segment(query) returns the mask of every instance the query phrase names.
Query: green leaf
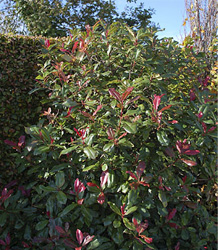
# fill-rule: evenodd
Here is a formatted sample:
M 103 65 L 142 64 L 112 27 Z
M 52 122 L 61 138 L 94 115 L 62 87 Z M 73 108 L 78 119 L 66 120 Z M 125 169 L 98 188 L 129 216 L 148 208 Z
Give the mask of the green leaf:
M 127 206 L 130 207 L 131 207 L 136 204 L 137 199 L 138 195 L 138 191 L 133 189 L 129 191 L 128 194 L 128 202 Z
M 130 208 L 126 211 L 125 215 L 126 215 L 130 214 L 134 212 L 139 208 L 137 206 L 134 206 Z
M 119 229 L 114 230 L 114 232 L 112 234 L 112 238 L 115 243 L 119 245 L 121 245 L 124 240 L 123 234 L 123 230 L 122 227 L 117 228 Z
M 84 217 L 84 220 L 87 226 L 90 227 L 91 223 L 93 219 L 93 217 L 91 213 L 91 210 L 87 208 L 86 209 L 83 205 L 81 208 L 82 213 Z
M 108 189 L 109 188 L 113 188 L 115 185 L 115 173 L 113 172 L 109 172 L 109 174 L 107 184 Z
M 105 144 L 103 148 L 103 151 L 107 152 L 111 152 L 114 148 L 114 143 L 112 142 Z
M 56 188 L 48 186 L 44 187 L 46 186 L 40 185 L 39 188 L 44 191 L 47 192 L 51 192 L 56 191 Z
M 50 151 L 50 147 L 48 146 L 42 146 L 40 147 L 35 149 L 34 151 L 34 155 L 39 155 L 43 153 L 48 152 Z
M 57 199 L 60 204 L 66 204 L 67 200 L 67 196 L 61 191 L 60 190 L 57 194 Z
M 158 131 L 157 134 L 157 138 L 161 145 L 164 146 L 168 146 L 169 144 L 169 140 L 167 134 L 163 131 Z
M 90 147 L 86 147 L 85 149 L 84 147 L 84 152 L 87 156 L 89 159 L 96 159 L 96 158 L 98 154 L 98 152 L 94 149 Z
M 135 231 L 135 227 L 133 223 L 130 222 L 127 218 L 123 218 L 123 222 L 126 227 L 130 230 Z
M 91 250 L 95 249 L 98 250 L 102 250 L 106 248 L 101 249 L 103 248 L 100 248 L 103 246 L 105 242 L 109 242 L 111 240 L 105 237 L 102 237 L 96 236 L 94 240 L 90 242 L 90 243 L 87 248 L 87 250 Z M 107 248 L 105 249 L 109 249 L 111 248 Z
M 114 220 L 113 223 L 113 227 L 115 228 L 119 228 L 121 225 L 121 221 L 117 220 Z
M 48 223 L 48 220 L 45 220 L 38 222 L 35 227 L 36 230 L 39 231 L 46 227 Z
M 113 213 L 104 218 L 103 219 L 104 226 L 106 226 L 110 225 L 115 218 L 117 216 Z
M 63 57 L 63 59 L 67 61 L 67 62 L 71 62 L 72 60 L 72 56 L 70 56 L 66 54 L 64 54 Z
M 122 125 L 125 131 L 129 133 L 135 134 L 137 131 L 137 125 L 134 123 L 127 122 L 123 122 Z
M 75 145 L 71 147 L 63 150 L 61 151 L 60 156 L 66 154 L 70 153 L 71 152 L 77 148 L 79 146 Z
M 77 207 L 77 204 L 75 203 L 73 203 L 69 205 L 65 208 L 64 209 L 61 213 L 60 212 L 58 216 L 61 217 L 65 216 L 67 214 L 71 211 L 76 207 Z
M 160 190 L 158 193 L 158 197 L 159 199 L 162 203 L 164 207 L 167 207 L 168 204 L 165 193 L 164 191 Z
M 64 185 L 65 181 L 65 176 L 64 172 L 60 171 L 62 172 L 58 172 L 55 176 L 56 180 L 55 182 L 56 186 L 60 188 L 61 187 Z
M 112 211 L 113 211 L 117 214 L 121 216 L 121 212 L 119 208 L 113 203 L 112 202 L 108 202 L 109 205 Z
M 55 172 L 60 171 L 64 169 L 68 169 L 70 166 L 70 164 L 69 163 L 64 163 L 57 165 L 52 168 L 51 171 L 51 172 Z
M 98 168 L 98 164 L 94 164 L 96 165 L 91 165 L 87 167 L 82 170 L 83 172 L 88 171 L 92 169 L 97 169 Z
M 2 212 L 4 213 L 0 214 L 0 225 L 2 228 L 5 224 L 7 217 L 7 213 L 6 212 Z
M 78 104 L 78 103 L 74 101 L 71 100 L 73 99 L 67 99 L 67 100 L 63 102 L 63 105 L 67 107 L 71 107 L 79 105 Z

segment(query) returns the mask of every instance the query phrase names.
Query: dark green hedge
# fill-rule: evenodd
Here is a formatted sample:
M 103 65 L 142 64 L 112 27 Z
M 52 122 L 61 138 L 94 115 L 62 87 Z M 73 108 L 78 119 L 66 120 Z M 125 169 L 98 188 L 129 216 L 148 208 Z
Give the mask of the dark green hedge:
M 39 59 L 39 55 L 43 47 L 41 42 L 42 38 L 38 38 L 21 36 L 9 36 L 1 34 L 0 37 L 0 139 L 0 168 L 4 167 L 8 169 L 13 168 L 13 157 L 9 154 L 13 151 L 6 150 L 4 142 L 5 139 L 16 140 L 24 133 L 24 127 L 34 123 L 39 119 L 39 115 L 41 112 L 42 107 L 40 101 L 46 94 L 44 91 L 38 92 L 31 95 L 29 93 L 34 87 L 36 81 L 35 78 L 39 68 L 39 64 L 43 63 L 43 59 Z

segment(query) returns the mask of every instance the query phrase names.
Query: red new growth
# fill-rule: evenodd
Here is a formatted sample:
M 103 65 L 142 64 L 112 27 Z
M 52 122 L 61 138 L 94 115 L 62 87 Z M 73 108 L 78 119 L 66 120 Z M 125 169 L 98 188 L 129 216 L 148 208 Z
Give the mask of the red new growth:
M 88 127 L 85 129 L 77 130 L 75 127 L 74 130 L 77 134 L 80 138 L 81 137 L 83 144 L 85 144 L 84 139 L 85 141 L 86 135 L 86 130 L 90 127 Z
M 141 161 L 137 167 L 136 170 L 136 175 L 130 171 L 126 171 L 126 173 L 130 174 L 131 177 L 137 181 L 138 182 L 134 182 L 130 184 L 130 186 L 136 189 L 137 189 L 140 184 L 144 186 L 149 186 L 147 187 L 151 186 L 143 180 L 141 179 L 140 179 L 143 172 L 144 172 L 145 168 L 145 163 Z
M 90 187 L 95 187 L 99 189 L 100 193 L 97 199 L 97 202 L 102 205 L 105 201 L 105 196 L 103 190 L 104 187 L 108 180 L 109 174 L 109 172 L 107 171 L 103 171 L 100 178 L 100 188 L 97 184 L 90 182 L 89 182 L 86 184 Z
M 179 152 L 179 154 L 191 155 L 195 155 L 201 152 L 198 150 L 192 150 L 188 149 L 192 146 L 191 145 L 187 143 L 187 139 L 186 139 L 184 140 L 182 141 L 184 142 L 178 141 L 176 143 L 176 147 Z
M 161 98 L 166 94 L 163 94 L 159 96 L 158 95 L 154 95 L 153 104 L 153 109 L 151 114 L 152 118 L 152 121 L 158 123 L 159 127 L 157 128 L 159 129 L 162 118 L 162 112 L 170 108 L 173 105 L 169 105 L 164 107 L 160 110 L 158 112 L 158 108 L 160 104 L 161 100 Z M 174 121 L 175 124 L 178 121 Z
M 47 49 L 48 48 L 50 47 L 50 42 L 47 38 L 45 41 L 45 45 Z
M 137 221 L 134 217 L 133 219 L 133 223 L 139 236 L 145 240 L 146 242 L 150 244 L 151 242 L 152 244 L 153 239 L 148 237 L 144 235 L 142 235 L 143 231 L 147 229 L 148 227 L 148 222 L 146 219 L 145 222 L 141 222 L 139 225 Z
M 166 218 L 166 222 L 170 221 L 175 215 L 177 211 L 177 209 L 175 208 L 171 210 L 169 210 L 169 212 Z
M 19 139 L 18 143 L 12 142 L 14 141 L 4 140 L 4 143 L 9 145 L 13 147 L 13 149 L 15 149 L 20 152 L 21 152 L 21 149 L 24 148 L 25 144 L 25 136 L 21 136 Z
M 122 219 L 124 217 L 126 212 L 125 211 L 125 205 L 124 203 L 121 207 L 121 209 Z

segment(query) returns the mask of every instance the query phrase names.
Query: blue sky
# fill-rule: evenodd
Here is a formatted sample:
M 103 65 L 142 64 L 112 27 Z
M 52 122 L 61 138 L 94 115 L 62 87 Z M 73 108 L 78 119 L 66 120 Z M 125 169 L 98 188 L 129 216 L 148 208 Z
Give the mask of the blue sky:
M 184 21 L 185 17 L 185 0 L 138 0 L 138 3 L 141 2 L 145 3 L 143 4 L 145 9 L 149 8 L 149 7 L 154 9 L 155 13 L 152 18 L 152 21 L 159 24 L 161 28 L 165 28 L 165 31 L 159 32 L 159 37 L 174 37 L 174 39 L 180 41 L 183 36 L 184 32 L 184 28 L 182 25 Z M 122 10 L 124 9 L 126 5 L 126 1 L 124 0 L 115 0 L 118 10 Z

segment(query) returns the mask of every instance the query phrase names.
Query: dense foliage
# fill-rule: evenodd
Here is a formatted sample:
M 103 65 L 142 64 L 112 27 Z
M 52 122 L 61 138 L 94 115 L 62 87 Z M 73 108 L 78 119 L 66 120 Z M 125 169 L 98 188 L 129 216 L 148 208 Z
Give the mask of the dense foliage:
M 174 40 L 158 39 L 154 31 L 140 29 L 136 33 L 127 26 L 117 23 L 108 27 L 101 24 L 101 33 L 98 24 L 92 27 L 86 26 L 85 33 L 75 29 L 65 43 L 51 45 L 49 40 L 44 41 L 49 59 L 43 66 L 37 79 L 49 93 L 48 108 L 37 125 L 26 128 L 26 133 L 14 142 L 6 139 L 5 144 L 12 146 L 17 152 L 16 167 L 12 181 L 8 184 L 1 176 L 0 223 L 0 244 L 7 249 L 87 249 L 91 250 L 116 249 L 158 249 L 163 250 L 178 249 L 216 249 L 216 147 L 217 130 L 216 103 L 216 66 L 211 60 L 211 69 L 207 68 L 204 53 L 196 53 L 187 38 L 182 48 Z M 215 47 L 210 50 L 215 52 Z
M 1 171 L 9 170 L 14 168 L 13 159 L 5 149 L 5 145 L 3 141 L 4 139 L 14 140 L 24 133 L 24 126 L 30 126 L 30 124 L 34 124 L 38 121 L 42 108 L 40 101 L 46 95 L 42 92 L 38 92 L 37 95 L 29 95 L 28 92 L 34 88 L 36 80 L 37 72 L 39 68 L 38 63 L 43 60 L 38 58 L 39 53 L 41 53 L 42 46 L 40 42 L 40 38 L 17 36 L 12 36 L 0 35 L 0 91 L 0 98 L 1 102 L 0 109 L 0 163 Z M 10 174 L 10 170 L 7 174 Z

